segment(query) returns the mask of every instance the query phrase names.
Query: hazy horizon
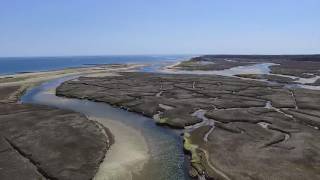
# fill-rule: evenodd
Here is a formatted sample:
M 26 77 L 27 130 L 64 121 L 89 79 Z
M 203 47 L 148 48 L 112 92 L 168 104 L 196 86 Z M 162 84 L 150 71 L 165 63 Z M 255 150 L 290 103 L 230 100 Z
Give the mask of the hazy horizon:
M 298 55 L 320 55 L 320 53 L 313 53 L 307 54 L 309 53 L 301 54 L 251 54 L 247 53 L 239 54 L 221 54 L 209 53 L 207 54 L 98 54 L 80 55 L 82 54 L 74 55 L 48 55 L 40 56 L 42 55 L 19 56 L 0 56 L 0 58 L 57 58 L 80 57 L 106 57 L 111 56 L 109 57 L 115 56 L 113 57 L 122 56 L 144 56 L 148 57 L 156 56 L 154 57 L 161 56 L 190 56 L 194 57 L 208 55 L 250 55 L 255 56 L 255 55 L 259 56 L 270 55 L 280 55 L 278 56 L 285 55 L 291 56 Z
M 263 54 L 267 55 L 274 54 L 320 54 L 320 10 L 320 1 L 314 0 L 308 0 L 304 1 L 292 0 L 258 2 L 253 0 L 236 1 L 232 0 L 207 0 L 195 1 L 191 0 L 163 1 L 155 1 L 139 0 L 133 1 L 125 0 L 119 1 L 111 0 L 105 1 L 101 0 L 83 1 L 69 0 L 45 1 L 35 0 L 25 1 L 3 0 L 0 7 L 0 57 L 45 57 L 68 56 L 104 56 L 127 55 L 192 55 L 215 54 Z

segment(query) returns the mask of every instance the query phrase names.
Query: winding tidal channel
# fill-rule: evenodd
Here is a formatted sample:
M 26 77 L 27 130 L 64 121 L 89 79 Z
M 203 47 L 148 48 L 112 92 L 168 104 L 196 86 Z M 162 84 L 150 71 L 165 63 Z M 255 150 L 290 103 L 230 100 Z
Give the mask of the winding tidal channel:
M 95 102 L 86 100 L 65 98 L 56 96 L 56 88 L 62 83 L 69 80 L 77 80 L 78 76 L 66 76 L 66 77 L 53 80 L 44 83 L 27 91 L 21 99 L 21 103 L 44 105 L 77 112 L 84 114 L 90 120 L 98 122 L 110 130 L 114 138 L 114 143 L 108 151 L 103 162 L 101 164 L 94 180 L 120 180 L 124 179 L 133 180 L 137 179 L 140 180 L 163 180 L 161 179 L 171 180 L 190 179 L 188 174 L 187 161 L 183 151 L 183 142 L 180 134 L 183 132 L 156 125 L 153 119 L 121 109 L 113 107 L 105 103 Z M 212 71 L 206 72 L 203 74 L 211 74 L 234 77 L 234 75 L 239 74 L 253 73 L 258 74 L 270 74 L 270 69 L 271 63 L 263 63 L 250 66 L 242 66 L 220 71 Z M 205 137 L 205 141 L 213 129 L 214 123 L 203 117 L 204 112 L 200 111 L 194 114 L 204 121 L 192 127 L 187 127 L 185 131 L 190 131 L 194 128 L 204 124 L 213 126 Z M 149 69 L 145 70 L 146 71 L 167 73 L 184 74 L 186 71 L 158 71 L 160 67 L 154 67 Z M 186 74 L 202 74 L 204 72 L 193 71 Z M 266 108 L 273 108 L 270 103 L 266 105 Z M 264 127 L 268 124 L 259 124 Z
M 27 91 L 25 95 L 21 98 L 22 103 L 26 103 L 42 105 L 75 111 L 86 115 L 88 119 L 96 121 L 108 128 L 109 128 L 114 137 L 114 143 L 108 151 L 104 160 L 101 164 L 99 169 L 94 179 L 97 180 L 120 179 L 151 179 L 155 180 L 165 179 L 170 180 L 189 179 L 187 171 L 187 165 L 183 151 L 183 147 L 182 140 L 178 132 L 164 127 L 157 126 L 152 119 L 145 117 L 141 115 L 116 108 L 104 103 L 94 102 L 86 100 L 72 99 L 55 96 L 55 90 L 62 82 L 77 78 L 76 76 L 61 78 L 47 82 Z

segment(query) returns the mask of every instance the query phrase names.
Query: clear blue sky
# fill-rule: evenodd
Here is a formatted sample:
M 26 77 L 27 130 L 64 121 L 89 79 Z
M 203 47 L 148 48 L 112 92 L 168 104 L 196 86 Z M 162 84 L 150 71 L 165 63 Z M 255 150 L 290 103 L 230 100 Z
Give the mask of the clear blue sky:
M 91 55 L 114 54 L 223 54 L 279 54 L 320 53 L 320 0 L 0 0 L 0 56 L 43 56 L 66 55 Z

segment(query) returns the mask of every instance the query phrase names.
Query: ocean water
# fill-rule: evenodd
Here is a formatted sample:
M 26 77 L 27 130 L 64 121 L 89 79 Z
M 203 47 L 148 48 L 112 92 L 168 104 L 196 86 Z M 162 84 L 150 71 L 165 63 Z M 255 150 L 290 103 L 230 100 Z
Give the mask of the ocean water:
M 15 73 L 32 72 L 41 71 L 56 70 L 60 69 L 78 67 L 82 67 L 99 64 L 112 64 L 135 63 L 147 63 L 151 65 L 147 67 L 142 71 L 153 71 L 160 66 L 164 64 L 168 64 L 173 63 L 177 61 L 187 59 L 191 57 L 187 55 L 161 55 L 157 56 L 145 55 L 135 55 L 131 56 L 127 55 L 125 56 L 80 56 L 58 57 L 18 57 L 0 58 L 0 75 L 15 74 Z

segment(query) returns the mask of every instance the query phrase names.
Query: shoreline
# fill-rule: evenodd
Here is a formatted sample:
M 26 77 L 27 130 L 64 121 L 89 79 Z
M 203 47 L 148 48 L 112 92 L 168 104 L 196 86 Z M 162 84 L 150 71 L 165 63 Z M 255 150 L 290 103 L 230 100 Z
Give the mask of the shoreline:
M 131 71 L 146 66 L 145 64 L 125 64 L 121 65 L 115 64 L 120 67 L 114 69 L 114 64 L 107 64 L 109 65 L 94 66 L 90 67 L 68 68 L 59 70 L 35 72 L 19 74 L 9 75 L 0 75 L 0 87 L 7 87 L 20 86 L 18 90 L 13 92 L 8 98 L 4 100 L 0 100 L 0 102 L 5 103 L 13 103 L 17 102 L 18 104 L 20 98 L 28 89 L 36 86 L 47 81 L 68 76 L 86 76 L 95 77 L 107 75 L 114 73 L 112 72 L 127 71 Z
M 81 68 L 66 68 L 68 69 L 40 72 L 26 73 L 22 73 L 11 75 L 4 75 L 0 76 L 0 89 L 14 88 L 4 99 L 0 99 L 0 104 L 1 102 L 4 106 L 7 104 L 13 106 L 21 106 L 18 104 L 21 104 L 20 99 L 28 89 L 35 87 L 40 84 L 51 80 L 63 77 L 70 76 L 77 76 L 79 75 L 95 77 L 103 76 L 115 73 L 121 71 L 130 71 L 145 66 L 141 64 L 131 64 L 117 65 L 109 64 L 111 65 L 96 66 Z M 86 118 L 87 120 L 92 122 L 104 135 L 105 137 L 106 149 L 102 150 L 105 151 L 97 169 L 97 173 L 102 163 L 110 150 L 110 146 L 115 143 L 115 139 L 108 126 L 101 125 L 98 121 L 93 120 Z M 55 108 L 47 107 L 53 110 L 57 108 Z M 37 109 L 37 105 L 33 107 Z M 34 106 L 32 104 L 27 106 Z
M 103 65 L 87 67 L 72 68 L 68 68 L 59 70 L 47 71 L 43 71 L 27 73 L 20 74 L 6 75 L 0 75 L 0 86 L 19 85 L 25 83 L 39 83 L 50 80 L 66 76 L 77 75 L 87 75 L 91 74 L 102 75 L 105 73 L 110 73 L 118 71 L 123 71 L 132 70 L 146 66 L 145 64 L 126 64 L 118 65 L 110 64 L 108 65 Z
M 138 174 L 143 169 L 143 165 L 148 162 L 149 156 L 150 156 L 148 152 L 149 150 L 144 137 L 140 133 L 139 131 L 120 122 L 118 123 L 114 123 L 110 120 L 103 118 L 99 118 L 93 117 L 86 115 L 87 119 L 93 122 L 98 126 L 102 126 L 103 130 L 106 135 L 106 139 L 110 141 L 105 154 L 99 165 L 97 172 L 93 178 L 94 180 L 98 180 L 113 179 L 113 177 L 117 177 L 120 175 L 127 179 L 129 175 L 133 180 L 134 175 Z M 101 76 L 116 75 L 107 71 L 108 74 L 104 73 L 91 73 L 83 76 L 86 77 L 97 77 Z M 55 89 L 50 89 L 44 93 L 55 94 Z M 130 148 L 131 155 L 127 157 L 122 154 L 129 154 L 125 152 Z M 128 167 L 134 169 L 132 172 L 125 168 Z M 112 69 L 112 71 L 118 71 L 118 69 Z M 136 158 L 138 154 L 139 158 Z M 137 149 L 141 148 L 141 150 Z
M 137 73 L 123 73 L 119 76 L 99 78 L 83 78 L 76 82 L 68 81 L 59 86 L 58 95 L 76 98 L 84 97 L 92 101 L 104 102 L 120 108 L 127 108 L 131 111 L 150 117 L 158 113 L 165 123 L 183 128 L 187 126 L 198 124 L 192 117 L 197 109 L 205 109 L 204 114 L 212 124 L 203 123 L 208 127 L 202 126 L 192 131 L 190 140 L 184 139 L 185 149 L 191 153 L 191 162 L 194 169 L 189 170 L 201 177 L 224 177 L 246 176 L 240 173 L 228 170 L 234 166 L 242 172 L 249 171 L 236 164 L 229 164 L 219 153 L 237 159 L 243 156 L 249 156 L 253 161 L 241 162 L 246 166 L 250 166 L 250 172 L 261 172 L 253 165 L 262 166 L 267 166 L 254 160 L 258 157 L 250 155 L 259 153 L 270 159 L 269 164 L 276 167 L 282 158 L 288 159 L 292 166 L 309 166 L 301 161 L 301 165 L 293 161 L 294 153 L 300 153 L 301 144 L 290 150 L 286 142 L 295 143 L 301 142 L 307 137 L 299 137 L 300 133 L 310 134 L 310 137 L 319 133 L 302 122 L 311 124 L 305 120 L 303 109 L 318 108 L 315 104 L 320 98 L 309 99 L 303 95 L 318 95 L 318 92 L 309 92 L 305 90 L 290 91 L 279 85 L 273 85 L 256 81 L 240 80 L 240 78 L 202 75 L 203 76 L 135 72 Z M 237 146 L 249 150 L 237 152 L 237 156 L 233 157 L 232 153 L 223 149 L 226 145 L 231 151 L 233 142 Z M 287 120 L 293 116 L 287 114 L 294 113 L 296 108 L 302 111 L 296 118 L 303 123 Z M 290 131 L 292 135 L 289 140 L 285 138 L 285 133 L 289 127 L 300 128 L 301 132 Z M 248 136 L 240 130 L 257 133 L 264 138 L 258 139 Z M 270 128 L 263 128 L 256 119 L 273 124 Z M 292 153 L 284 153 L 277 146 L 288 148 Z M 267 109 L 266 103 L 271 102 L 275 109 Z M 273 148 L 280 153 L 273 154 L 267 149 Z M 318 141 L 314 139 L 310 140 L 310 147 Z M 268 175 L 272 170 L 260 173 Z M 129 98 L 132 93 L 137 98 Z M 309 172 L 311 176 L 315 176 L 315 172 Z M 190 110 L 186 105 L 193 106 Z M 314 114 L 315 122 L 318 115 Z M 106 92 L 103 94 L 96 94 L 99 92 Z M 266 144 L 262 150 L 261 145 Z M 285 171 L 287 167 L 281 166 Z M 236 141 L 240 137 L 242 141 Z M 302 153 L 301 159 L 305 158 Z M 99 86 L 99 91 L 95 88 Z M 220 91 L 215 91 L 218 87 Z M 229 141 L 224 141 L 224 137 Z M 251 141 L 256 142 L 251 145 Z M 279 175 L 283 171 L 279 170 Z M 284 139 L 276 139 L 284 137 Z
M 106 127 L 110 128 L 110 132 L 114 137 L 114 143 L 108 150 L 104 158 L 99 167 L 98 171 L 93 179 L 98 180 L 112 179 L 122 177 L 122 179 L 126 179 L 131 180 L 133 179 L 134 174 L 138 174 L 143 170 L 143 166 L 149 161 L 149 155 L 150 157 L 148 146 L 144 137 L 140 133 L 140 132 L 124 124 L 119 122 L 115 122 L 101 118 L 88 117 L 91 120 L 96 121 Z M 126 154 L 126 156 L 123 155 Z
M 145 179 L 145 178 L 150 176 L 151 174 L 147 171 L 151 170 L 147 167 L 143 167 L 143 165 L 145 166 L 149 166 L 149 162 L 152 164 L 156 160 L 142 160 L 142 162 L 136 161 L 133 159 L 129 160 L 129 162 L 126 160 L 127 156 L 125 157 L 120 157 L 119 161 L 121 161 L 125 160 L 127 164 L 126 166 L 132 167 L 133 164 L 137 164 L 142 163 L 140 168 L 134 171 L 127 171 L 129 170 L 124 171 L 125 168 L 121 168 L 115 173 L 108 171 L 109 168 L 110 170 L 110 165 L 108 168 L 108 163 L 111 163 L 106 161 L 106 167 L 107 165 L 106 170 L 101 170 L 101 174 L 103 174 L 103 172 L 107 171 L 110 173 L 105 173 L 108 178 L 108 174 L 112 176 L 117 173 L 117 172 L 122 171 L 123 176 L 127 176 L 119 179 L 131 179 L 136 180 L 134 179 L 140 180 L 141 178 Z M 93 103 L 101 103 L 112 107 L 120 110 L 124 110 L 135 115 L 148 118 L 147 122 L 148 121 L 156 126 L 160 126 L 159 127 L 163 126 L 163 124 L 159 124 L 154 121 L 153 121 L 152 117 L 140 113 L 135 111 L 131 111 L 127 109 L 107 103 L 103 102 L 104 101 L 99 101 L 92 99 L 80 98 L 69 96 L 65 96 L 61 94 L 56 95 L 59 97 L 64 97 L 68 99 L 83 100 L 89 101 Z M 179 151 L 183 152 L 183 156 L 185 161 L 188 157 L 188 154 L 183 151 L 183 140 L 179 135 L 177 135 L 179 139 L 179 143 L 182 143 L 182 145 L 180 149 L 179 147 Z M 114 132 L 112 126 L 106 124 L 106 126 L 110 127 L 112 133 L 114 134 L 116 143 L 118 142 L 117 137 L 121 137 L 121 135 L 118 135 Z M 106 160 L 108 156 L 113 156 L 113 155 L 109 150 L 106 156 Z M 174 130 L 172 126 L 168 125 L 167 127 L 170 131 Z M 140 141 L 145 138 L 143 136 L 139 136 L 141 137 L 137 139 Z M 100 176 L 98 172 L 98 177 L 94 179 L 99 180 L 100 180 Z M 184 171 L 187 178 L 188 176 L 189 178 L 188 172 Z M 123 149 L 130 149 L 131 152 L 133 148 L 120 148 Z M 113 147 L 114 149 L 116 144 L 109 149 L 112 151 Z M 125 123 L 121 126 L 126 127 L 127 127 L 126 123 Z M 147 149 L 149 145 L 145 145 L 145 150 Z M 146 150 L 145 151 L 145 155 L 149 154 Z M 112 165 L 117 163 L 112 161 Z M 189 167 L 189 165 L 185 164 L 183 165 L 187 165 L 184 167 Z M 129 128 L 133 130 L 137 128 Z M 99 121 L 100 124 L 103 121 Z M 101 166 L 104 166 L 103 162 Z M 98 120 L 96 119 L 98 118 L 93 118 L 94 119 Z M 190 170 L 188 169 L 190 168 L 186 169 L 185 170 Z M 124 152 L 124 154 L 128 154 L 126 153 Z
M 80 114 L 85 114 L 88 120 L 94 122 L 100 129 L 102 128 L 106 134 L 106 138 L 109 140 L 107 149 L 105 155 L 101 161 L 93 180 L 101 180 L 112 179 L 120 177 L 123 179 L 127 179 L 134 180 L 135 175 L 140 173 L 143 169 L 144 164 L 148 163 L 150 156 L 148 145 L 146 141 L 144 136 L 136 129 L 124 123 L 113 120 L 107 118 L 97 117 L 83 113 Z M 48 89 L 42 93 L 44 93 L 52 95 L 56 95 L 55 89 Z M 74 98 L 68 97 L 63 97 L 71 100 Z
M 6 179 L 19 179 L 24 176 L 28 179 L 55 179 L 62 179 L 70 177 L 74 177 L 78 179 L 87 179 L 92 177 L 96 172 L 96 165 L 100 165 L 107 150 L 111 146 L 112 139 L 108 130 L 103 127 L 99 127 L 96 121 L 91 121 L 82 114 L 67 110 L 40 105 L 26 104 L 19 104 L 15 102 L 6 103 L 2 101 L 1 106 L 0 121 L 1 125 L 0 142 L 4 139 L 8 142 L 11 147 L 1 154 L 7 156 L 6 160 L 0 163 L 1 170 L 0 176 Z M 0 149 L 3 149 L 5 144 L 0 143 Z M 18 170 L 17 174 L 10 174 Z M 87 154 L 93 154 L 88 157 Z
M 226 68 L 218 70 L 184 69 L 182 61 L 171 65 L 167 66 L 161 69 L 159 73 L 176 74 L 183 74 L 206 75 L 215 75 L 227 77 L 232 77 L 246 80 L 250 80 L 263 82 L 274 83 L 284 85 L 288 87 L 293 87 L 293 86 L 306 89 L 315 90 L 320 90 L 320 86 L 316 83 L 319 81 L 320 83 L 320 75 L 314 75 L 314 73 L 312 77 L 300 77 L 291 75 L 287 75 L 278 73 L 272 73 L 272 67 L 281 65 L 276 63 L 262 62 L 256 62 L 252 65 L 238 65 L 230 68 Z M 190 62 L 194 59 L 190 59 L 183 62 Z M 196 58 L 202 58 L 200 56 Z
M 104 158 L 106 161 L 102 160 L 99 169 L 102 168 L 101 170 L 97 172 L 95 178 L 93 179 L 98 180 L 103 179 L 104 176 L 108 175 L 112 176 L 109 178 L 116 177 L 120 177 L 118 176 L 117 176 L 117 172 L 127 177 L 131 177 L 128 179 L 132 179 L 134 177 L 131 175 L 135 174 L 143 169 L 143 165 L 148 163 L 148 157 L 144 156 L 144 155 L 148 154 L 148 150 L 147 150 L 145 141 L 144 137 L 140 134 L 132 129 L 125 127 L 125 123 L 121 128 L 118 127 L 122 125 L 116 124 L 118 123 L 111 125 L 115 122 L 108 123 L 102 126 L 106 127 L 111 128 L 108 132 L 110 133 L 114 132 L 112 142 L 113 140 L 114 144 L 121 143 L 122 140 L 122 147 L 120 144 L 120 147 L 116 147 L 112 146 L 109 149 Z M 204 129 L 198 129 L 199 133 L 205 134 L 205 138 L 200 139 L 196 139 L 199 135 L 195 133 L 192 133 L 192 137 L 190 139 L 186 139 L 186 137 L 184 137 L 185 139 L 183 143 L 184 143 L 184 150 L 189 152 L 186 152 L 185 156 L 188 156 L 188 153 L 191 153 L 192 160 L 191 158 L 192 167 L 190 171 L 196 170 L 199 177 L 201 176 L 203 177 L 205 176 L 210 177 L 215 176 L 219 176 L 223 175 L 224 169 L 221 168 L 215 169 L 211 167 L 209 158 L 212 157 L 208 154 L 213 153 L 210 151 L 205 149 L 208 138 L 215 138 L 217 137 L 212 135 L 218 133 L 222 134 L 230 132 L 235 133 L 239 132 L 237 130 L 233 130 L 223 126 L 220 122 L 221 121 L 215 119 L 215 115 L 213 121 L 217 123 L 217 126 L 211 125 L 210 124 L 211 129 L 212 130 L 208 131 Z M 142 147 L 143 150 L 140 149 L 140 153 L 136 151 L 138 158 L 132 158 L 130 155 L 131 159 L 127 159 L 126 157 L 119 156 L 120 153 L 118 151 L 130 149 L 133 147 L 129 147 L 128 144 L 124 143 L 123 142 L 126 142 L 125 138 L 119 141 L 121 142 L 116 141 L 117 137 L 121 139 L 121 134 L 125 136 L 123 133 L 117 134 L 120 131 L 115 131 L 113 130 L 118 128 L 119 129 L 128 129 L 125 132 L 132 135 L 128 135 L 127 140 L 128 143 L 129 142 L 128 138 L 135 138 L 132 136 L 135 136 L 140 142 L 139 147 Z M 175 88 L 179 88 L 184 91 L 193 92 L 195 93 L 202 90 L 197 89 L 198 83 L 200 84 L 204 84 L 207 82 L 197 82 L 201 80 L 197 79 L 196 79 L 191 81 L 187 80 L 188 82 L 187 84 L 182 84 L 179 86 L 174 86 Z M 110 70 L 109 72 L 105 72 L 95 71 L 98 69 L 93 69 L 93 71 L 86 74 L 87 77 L 98 77 L 103 76 L 108 80 L 114 83 L 113 79 L 109 79 L 105 76 L 109 75 L 113 75 L 111 71 L 115 70 L 116 71 L 118 70 L 116 69 Z M 162 109 L 162 111 L 167 111 L 168 113 L 169 114 L 165 114 L 169 117 L 173 115 L 169 113 L 169 111 L 177 107 L 175 107 L 172 103 L 174 103 L 169 101 L 167 102 L 168 104 L 163 105 L 161 101 L 156 100 L 154 102 L 156 103 L 160 103 L 158 108 Z M 290 99 L 290 107 L 286 104 L 276 104 L 277 100 L 270 97 L 268 97 L 268 98 L 263 100 L 267 101 L 265 100 L 275 101 L 275 106 L 281 106 L 278 108 L 285 108 L 279 111 L 281 111 L 279 115 L 283 114 L 290 113 L 289 110 L 287 113 L 288 107 L 291 108 L 292 104 Z M 144 113 L 147 111 L 142 111 L 140 110 L 146 108 L 150 108 L 149 104 L 148 106 L 142 107 L 137 107 L 137 109 L 133 108 L 134 109 L 128 110 L 138 114 L 153 118 L 151 117 L 149 113 Z M 263 84 L 257 83 L 260 81 L 253 79 L 249 79 L 251 80 L 257 81 L 256 85 L 252 84 L 253 88 L 259 88 L 259 86 L 263 86 L 268 87 L 264 89 L 265 91 L 270 90 L 271 92 L 272 88 L 280 88 L 280 86 L 278 87 L 274 86 L 274 87 L 267 84 Z M 265 105 L 266 104 L 262 104 L 261 100 L 257 97 L 259 99 L 253 100 L 255 101 L 251 107 L 255 108 L 260 111 L 259 108 L 264 108 L 266 107 L 261 107 Z M 105 102 L 105 103 L 115 107 L 125 109 L 126 105 L 122 106 L 121 104 L 117 104 L 117 101 L 114 99 L 110 99 L 110 102 Z M 176 123 L 177 120 L 171 119 L 172 120 L 167 122 L 167 120 L 171 120 L 170 119 L 163 118 L 165 124 L 165 125 L 169 126 L 170 128 L 175 127 Z M 122 163 L 126 164 L 126 167 L 134 167 L 138 169 L 134 172 L 130 171 L 129 173 L 127 168 L 118 168 L 120 167 L 116 165 L 120 163 Z M 162 99 L 165 90 L 162 89 L 162 85 L 161 84 L 160 90 L 156 88 L 156 91 L 160 91 L 154 96 L 160 99 Z M 232 79 L 226 77 L 225 80 L 236 81 L 233 83 L 238 83 L 243 82 L 239 79 L 246 80 L 247 81 L 248 79 L 244 78 L 244 79 L 237 77 L 239 78 L 232 77 L 236 79 Z M 289 98 L 293 97 L 293 101 L 295 102 L 296 108 L 298 107 L 296 103 L 296 96 L 293 91 L 291 91 L 287 93 Z M 225 111 L 237 111 L 244 110 L 249 107 L 242 107 L 242 109 L 238 109 L 230 106 L 230 107 L 225 109 Z M 174 64 L 169 66 L 164 67 L 164 71 L 169 70 L 167 71 L 173 70 L 176 65 L 181 63 L 182 62 L 178 62 Z M 101 118 L 97 118 L 87 117 L 88 120 L 92 120 L 96 123 L 103 124 L 103 122 Z M 59 93 L 57 93 L 57 96 L 63 96 L 71 98 L 77 98 L 77 96 L 72 96 Z M 215 110 L 211 110 L 212 114 L 224 111 L 222 110 L 218 107 L 217 109 L 215 106 Z M 105 101 L 95 100 L 95 99 L 91 97 L 91 98 L 86 97 L 85 99 L 92 101 L 100 102 L 104 102 Z M 99 87 L 104 88 L 105 87 L 103 83 L 98 79 L 95 83 L 99 84 L 99 82 L 103 84 L 101 85 L 100 83 Z M 224 105 L 229 106 L 228 102 L 228 98 L 226 98 L 226 101 L 217 102 L 217 104 L 222 103 L 227 103 Z M 86 96 L 86 92 L 82 91 L 78 93 L 78 96 L 82 95 Z M 120 158 L 117 160 L 111 161 L 111 163 L 106 160 L 112 158 Z M 93 82 L 88 81 L 88 82 L 83 83 L 87 85 L 85 90 L 88 89 L 89 84 Z M 207 95 L 210 92 L 206 92 L 204 93 L 199 93 L 199 96 Z M 201 160 L 199 158 L 204 152 L 204 156 L 205 154 L 204 160 L 199 161 Z M 211 156 L 217 159 L 217 161 L 221 161 L 220 163 L 223 163 L 219 158 L 214 156 L 215 153 Z M 122 84 L 124 84 L 128 83 L 126 79 L 121 79 L 120 77 L 120 80 L 124 80 Z M 258 92 L 258 94 L 262 92 L 262 90 L 258 89 L 253 90 Z M 155 73 L 155 74 L 150 74 L 150 76 L 158 76 L 156 74 L 160 75 L 161 77 L 161 74 Z M 301 124 L 294 124 L 294 126 L 301 128 Z M 176 127 L 181 127 L 187 125 L 185 124 L 178 124 L 179 125 Z M 188 124 L 189 123 L 196 123 L 190 118 Z M 134 163 L 135 164 L 140 164 L 142 167 L 135 167 Z M 248 103 L 250 104 L 253 99 L 247 99 Z M 171 74 L 175 78 L 179 77 L 179 75 Z M 155 123 L 158 125 L 164 125 L 164 124 L 158 123 L 155 120 L 154 124 Z M 306 131 L 309 133 L 314 133 L 314 132 L 308 129 Z M 35 78 L 34 80 L 30 80 L 31 82 L 39 80 L 40 79 Z M 222 82 L 221 82 L 216 83 L 220 86 L 224 83 Z M 154 91 L 150 91 L 145 94 L 150 93 L 154 94 Z M 215 97 L 218 95 L 213 94 L 213 95 L 208 97 Z M 181 102 L 183 107 L 184 106 L 186 102 Z M 139 87 L 137 90 L 143 91 L 146 89 L 139 89 Z M 232 91 L 233 95 L 233 97 L 236 91 Z M 273 130 L 269 130 L 273 133 L 275 133 L 275 131 Z M 159 84 L 155 84 L 153 85 L 158 87 Z M 195 140 L 195 144 L 193 144 L 193 142 L 192 138 L 193 139 Z M 218 169 L 219 173 L 220 171 L 219 175 L 216 174 Z M 210 87 L 208 86 L 210 85 L 206 84 L 206 88 Z M 110 94 L 106 93 L 106 97 L 110 96 L 108 95 Z M 202 104 L 204 101 L 203 102 L 199 101 L 200 102 L 195 102 Z M 283 143 L 281 142 L 283 141 L 276 142 L 280 144 Z M 60 74 L 54 74 L 59 77 Z M 42 82 L 47 80 L 42 80 L 44 81 L 39 81 L 38 83 Z M 198 156 L 199 154 L 199 157 L 194 159 L 194 157 Z M 144 73 L 144 75 L 149 75 L 148 74 L 148 73 Z M 245 112 L 236 112 L 239 113 L 247 113 Z M 212 85 L 217 82 L 213 82 L 215 83 L 211 83 L 211 86 Z M 224 119 L 223 118 L 219 116 L 216 117 Z M 253 128 L 261 128 L 256 126 Z M 270 155 L 270 157 L 274 157 L 274 155 Z M 78 72 L 73 72 L 77 75 Z M 148 78 L 144 76 L 143 79 Z M 268 128 L 266 128 L 267 130 L 263 130 L 267 132 Z M 206 170 L 207 170 L 204 174 L 202 173 Z M 115 172 L 115 170 L 116 169 L 119 171 Z M 74 84 L 78 84 L 75 81 Z M 275 91 L 278 89 L 274 89 L 273 91 Z M 114 96 L 118 96 L 116 93 Z M 227 122 L 231 124 L 233 122 Z M 247 125 L 243 127 L 247 128 Z M 112 150 L 112 147 L 116 148 Z M 45 77 L 49 79 L 51 78 L 47 77 Z M 238 88 L 234 87 L 232 87 L 236 89 Z M 130 144 L 134 146 L 136 145 L 132 144 Z M 195 147 L 195 146 L 199 146 L 200 147 Z M 184 79 L 182 77 L 182 76 L 180 78 Z M 204 78 L 207 76 L 203 76 Z M 278 118 L 280 117 L 276 117 L 274 118 Z M 296 138 L 295 136 L 292 138 Z M 128 146 L 124 146 L 124 144 L 126 145 Z M 209 81 L 209 78 L 208 80 L 205 81 Z M 72 81 L 71 83 L 68 84 L 72 84 Z M 180 117 L 177 118 L 181 118 L 181 115 Z M 83 68 L 80 69 L 83 70 Z M 92 85 L 95 86 L 95 84 Z M 133 85 L 136 86 L 136 84 Z M 215 128 L 215 130 L 212 129 Z M 223 142 L 220 143 L 223 144 Z M 63 75 L 66 76 L 68 75 Z M 134 74 L 133 77 L 135 76 Z M 165 74 L 164 77 L 166 76 Z M 144 82 L 143 80 L 141 81 Z M 221 80 L 216 80 L 219 81 Z M 177 83 L 179 82 L 174 82 Z M 230 97 L 232 96 L 231 94 Z M 172 124 L 169 123 L 171 122 Z M 290 158 L 292 157 L 287 157 Z

